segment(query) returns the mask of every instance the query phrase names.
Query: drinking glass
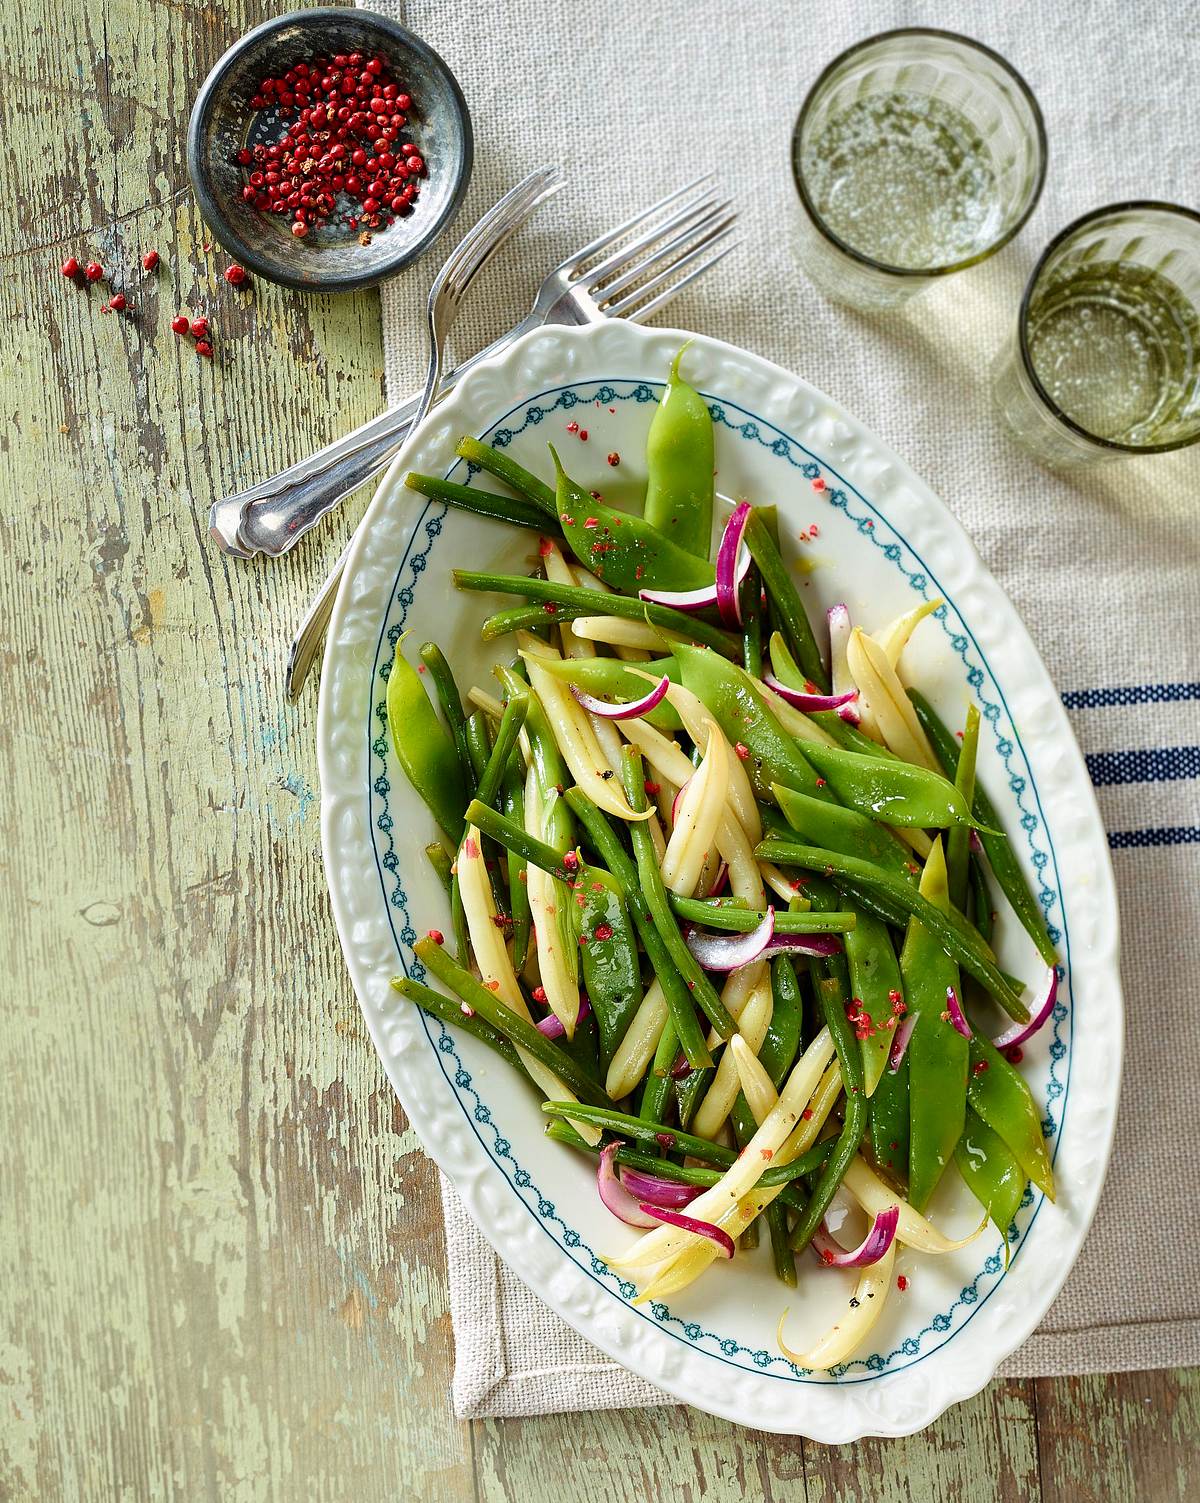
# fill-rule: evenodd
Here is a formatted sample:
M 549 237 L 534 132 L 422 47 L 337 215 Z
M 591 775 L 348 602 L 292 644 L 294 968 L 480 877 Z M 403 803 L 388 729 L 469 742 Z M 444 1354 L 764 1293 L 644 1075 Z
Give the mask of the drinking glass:
M 808 275 L 831 298 L 865 309 L 894 308 L 941 277 L 984 260 L 1011 239 L 1026 221 L 1040 196 L 1046 170 L 1046 139 L 1040 107 L 1023 79 L 1002 57 L 981 44 L 946 31 L 910 28 L 884 33 L 857 44 L 830 63 L 812 86 L 797 118 L 792 145 L 793 172 L 802 208 L 800 256 Z
M 1053 467 L 1073 467 L 1179 448 L 1200 439 L 1200 213 L 1151 200 L 1102 207 L 1075 221 L 1050 242 L 1034 270 L 1024 295 L 1014 333 L 993 366 L 993 391 L 999 411 L 1014 433 L 1039 459 Z

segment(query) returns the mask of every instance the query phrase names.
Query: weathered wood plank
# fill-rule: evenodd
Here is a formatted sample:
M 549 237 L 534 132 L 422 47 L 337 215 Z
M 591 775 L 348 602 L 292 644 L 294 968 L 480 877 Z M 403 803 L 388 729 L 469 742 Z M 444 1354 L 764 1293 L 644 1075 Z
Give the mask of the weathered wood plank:
M 8 127 L 0 158 L 6 215 L 0 329 L 1 476 L 0 635 L 4 685 L 0 950 L 9 966 L 1 1121 L 6 1206 L 0 1229 L 0 1496 L 7 1498 L 372 1499 L 470 1495 L 469 1433 L 449 1413 L 451 1349 L 437 1185 L 396 1108 L 359 1017 L 332 933 L 319 857 L 312 695 L 297 711 L 284 706 L 281 673 L 288 632 L 350 523 L 348 515 L 282 565 L 227 563 L 210 548 L 204 524 L 212 496 L 271 469 L 378 410 L 383 372 L 377 297 L 301 298 L 260 283 L 235 293 L 183 187 L 179 133 L 197 83 L 222 46 L 266 12 L 235 0 L 208 11 L 116 1 L 98 10 L 42 0 L 0 67 Z M 180 306 L 211 316 L 219 355 L 210 365 L 167 327 Z M 110 268 L 108 290 L 69 286 L 56 269 L 68 251 Z M 53 85 L 61 149 L 45 150 L 40 92 Z M 101 315 L 101 302 L 124 286 L 132 311 Z M 139 257 L 153 245 L 164 260 L 148 278 Z
M 1044 1503 L 1177 1503 L 1189 1503 L 1200 1495 L 1200 1370 L 1180 1370 L 1037 1381 L 1036 1385 L 1040 1457 Z

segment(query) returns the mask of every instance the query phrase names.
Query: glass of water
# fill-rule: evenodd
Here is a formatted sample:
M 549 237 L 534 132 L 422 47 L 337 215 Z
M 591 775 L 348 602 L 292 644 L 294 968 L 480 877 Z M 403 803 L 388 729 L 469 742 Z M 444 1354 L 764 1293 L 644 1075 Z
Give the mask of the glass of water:
M 993 390 L 999 411 L 1020 440 L 1046 464 L 1056 467 L 1082 466 L 1125 456 L 1169 451 L 1200 440 L 1200 213 L 1167 204 L 1140 200 L 1098 209 L 1069 225 L 1047 246 L 1026 288 L 1014 334 L 993 368 Z
M 801 109 L 792 138 L 793 171 L 802 207 L 800 257 L 811 279 L 831 298 L 865 309 L 894 308 L 942 276 L 972 265 L 994 253 L 1017 233 L 1037 204 L 1046 171 L 1046 139 L 1040 108 L 1026 83 L 1006 61 L 985 46 L 949 32 L 904 28 L 865 40 L 833 60 L 813 85 Z

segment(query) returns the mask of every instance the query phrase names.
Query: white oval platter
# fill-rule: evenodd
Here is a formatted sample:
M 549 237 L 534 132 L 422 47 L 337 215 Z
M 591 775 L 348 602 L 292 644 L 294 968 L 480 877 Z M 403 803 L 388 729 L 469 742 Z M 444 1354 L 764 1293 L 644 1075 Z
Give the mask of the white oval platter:
M 645 483 L 645 435 L 670 362 L 686 334 L 613 322 L 582 329 L 536 331 L 472 372 L 411 437 L 377 492 L 354 546 L 331 624 L 322 680 L 318 730 L 324 853 L 335 918 L 354 985 L 383 1065 L 417 1132 L 496 1251 L 554 1310 L 603 1351 L 680 1400 L 746 1425 L 841 1444 L 867 1434 L 909 1434 L 981 1387 L 1042 1318 L 1075 1260 L 1099 1197 L 1115 1125 L 1122 1043 L 1116 899 L 1106 841 L 1088 777 L 1058 696 L 1021 620 L 946 507 L 869 432 L 806 382 L 742 350 L 696 335 L 686 361 L 687 378 L 707 396 L 715 418 L 719 493 L 778 505 L 785 552 L 797 567 L 813 620 L 842 598 L 869 631 L 933 595 L 947 602 L 920 628 L 905 656 L 906 673 L 955 726 L 972 696 L 984 715 L 980 767 L 1058 942 L 1066 973 L 1054 1019 L 1027 1048 L 1025 1072 L 1041 1105 L 1059 1189 L 1056 1205 L 1029 1193 L 1010 1233 L 1013 1256 L 1007 1269 L 994 1230 L 947 1258 L 899 1255 L 908 1289 L 893 1293 L 865 1351 L 832 1374 L 801 1373 L 778 1353 L 775 1326 L 788 1304 L 788 1344 L 801 1349 L 831 1323 L 847 1294 L 846 1277 L 802 1258 L 800 1289 L 788 1292 L 774 1277 L 764 1249 L 720 1266 L 667 1303 L 633 1306 L 634 1289 L 603 1262 L 632 1236 L 597 1201 L 592 1166 L 543 1136 L 544 1119 L 531 1089 L 483 1046 L 423 1015 L 389 988 L 390 977 L 413 967 L 412 943 L 430 927 L 449 928 L 446 899 L 422 852 L 436 828 L 393 760 L 383 716 L 386 668 L 400 632 L 441 643 L 463 687 L 489 683 L 492 663 L 511 656 L 512 642 L 481 643 L 479 623 L 510 599 L 455 591 L 449 577 L 453 566 L 527 571 L 536 558 L 537 536 L 427 502 L 402 484 L 407 470 L 469 479 L 453 448 L 463 432 L 485 438 L 545 476 L 551 439 L 578 480 L 618 503 Z M 956 1176 L 948 1175 L 930 1213 L 949 1232 L 972 1228 L 978 1214 Z M 1032 980 L 1039 974 L 1033 948 L 1011 917 L 997 929 L 1001 963 Z

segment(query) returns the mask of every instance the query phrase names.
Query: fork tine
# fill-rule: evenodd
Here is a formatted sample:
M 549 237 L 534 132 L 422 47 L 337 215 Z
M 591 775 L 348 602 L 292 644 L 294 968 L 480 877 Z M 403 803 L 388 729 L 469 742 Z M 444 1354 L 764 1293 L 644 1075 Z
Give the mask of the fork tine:
M 689 246 L 700 248 L 730 228 L 736 222 L 738 211 L 729 200 L 715 206 L 709 216 L 695 224 L 689 225 L 665 243 L 653 249 L 647 256 L 614 280 L 593 291 L 601 305 L 609 304 L 629 287 L 641 281 L 646 282 L 661 269 L 668 270 L 679 262 L 682 254 Z
M 614 229 L 601 235 L 568 257 L 556 268 L 557 272 L 570 274 L 585 262 L 607 250 L 627 235 L 703 184 L 712 181 L 712 172 L 704 174 L 635 215 Z
M 619 300 L 601 305 L 605 314 L 611 317 L 625 316 L 647 296 L 670 282 L 672 278 L 692 265 L 700 256 L 712 251 L 734 231 L 736 216 L 731 216 L 720 228 L 707 235 L 684 253 L 674 258 L 651 277 L 640 283 Z
M 648 302 L 624 314 L 628 321 L 639 323 L 643 322 L 673 298 L 689 284 L 704 274 L 715 266 L 743 242 L 735 240 L 733 243 L 693 268 L 689 273 L 660 292 Z M 641 294 L 635 294 L 625 300 L 626 306 Z
M 544 167 L 530 174 L 492 206 L 452 251 L 435 279 L 435 286 L 444 286 L 473 276 L 478 266 L 481 245 L 487 244 L 490 232 L 501 222 L 509 221 L 514 229 L 526 220 L 539 205 L 563 187 L 566 180 L 558 167 Z
M 657 224 L 635 239 L 619 247 L 603 260 L 579 275 L 573 282 L 574 287 L 597 295 L 604 280 L 634 264 L 643 252 L 689 224 L 715 211 L 718 205 L 718 199 L 712 193 L 691 201 L 661 224 Z

